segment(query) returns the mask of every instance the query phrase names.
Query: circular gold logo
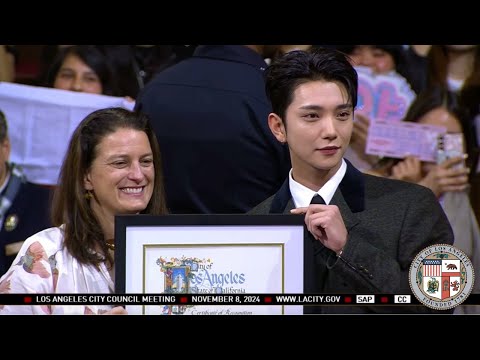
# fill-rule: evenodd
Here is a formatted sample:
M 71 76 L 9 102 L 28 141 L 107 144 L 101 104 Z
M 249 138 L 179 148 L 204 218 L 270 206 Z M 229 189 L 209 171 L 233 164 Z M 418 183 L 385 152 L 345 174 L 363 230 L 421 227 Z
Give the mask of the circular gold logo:
M 440 310 L 450 309 L 461 304 L 469 295 L 473 289 L 474 279 L 474 273 L 473 266 L 470 260 L 463 251 L 451 245 L 445 244 L 439 244 L 430 246 L 422 250 L 414 259 L 410 267 L 409 274 L 409 281 L 412 291 L 415 296 L 421 303 L 430 308 Z
M 6 219 L 4 225 L 4 227 L 7 232 L 12 231 L 17 227 L 19 220 L 18 216 L 15 214 L 10 214 Z

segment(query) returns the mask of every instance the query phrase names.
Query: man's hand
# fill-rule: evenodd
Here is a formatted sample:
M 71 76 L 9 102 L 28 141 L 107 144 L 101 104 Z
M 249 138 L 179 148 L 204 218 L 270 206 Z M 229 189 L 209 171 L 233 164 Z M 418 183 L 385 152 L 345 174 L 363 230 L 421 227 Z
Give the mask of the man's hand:
M 292 214 L 301 214 L 305 213 L 305 221 L 307 228 L 312 234 L 316 240 L 318 240 L 326 247 L 338 254 L 342 251 L 346 243 L 348 234 L 339 209 L 336 205 L 328 205 L 312 204 L 307 207 L 302 207 L 290 210 Z

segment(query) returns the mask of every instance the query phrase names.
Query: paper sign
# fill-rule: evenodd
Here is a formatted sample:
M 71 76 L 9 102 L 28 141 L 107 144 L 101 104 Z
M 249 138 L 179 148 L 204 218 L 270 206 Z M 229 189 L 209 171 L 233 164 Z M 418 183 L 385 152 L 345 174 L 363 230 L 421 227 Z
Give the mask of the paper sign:
M 356 111 L 367 116 L 370 120 L 397 121 L 401 121 L 404 117 L 410 105 L 415 98 L 415 94 L 408 83 L 405 78 L 394 72 L 384 75 L 375 75 L 369 68 L 363 67 L 355 67 L 358 74 L 358 99 Z
M 441 126 L 420 124 L 412 122 L 399 122 L 379 121 L 370 123 L 369 133 L 367 139 L 366 153 L 372 155 L 383 156 L 402 159 L 409 155 L 418 157 L 422 161 L 437 162 L 437 149 L 438 135 L 446 133 L 446 128 Z

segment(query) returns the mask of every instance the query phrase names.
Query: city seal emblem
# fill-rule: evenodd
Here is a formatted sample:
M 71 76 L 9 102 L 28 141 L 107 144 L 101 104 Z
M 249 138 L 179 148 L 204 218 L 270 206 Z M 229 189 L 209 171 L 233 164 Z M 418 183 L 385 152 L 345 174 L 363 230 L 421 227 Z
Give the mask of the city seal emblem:
M 469 295 L 473 289 L 474 279 L 474 273 L 473 266 L 470 260 L 463 251 L 451 245 L 445 244 L 439 244 L 430 246 L 422 250 L 414 259 L 410 267 L 409 274 L 409 281 L 412 291 L 415 296 L 421 303 L 430 308 L 440 310 L 445 310 L 453 308 L 461 304 Z

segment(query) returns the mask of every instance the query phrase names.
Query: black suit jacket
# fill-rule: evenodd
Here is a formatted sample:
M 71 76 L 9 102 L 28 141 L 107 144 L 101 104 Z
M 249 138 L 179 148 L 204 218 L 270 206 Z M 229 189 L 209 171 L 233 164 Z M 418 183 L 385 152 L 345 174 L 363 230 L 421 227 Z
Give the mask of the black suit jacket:
M 23 182 L 11 206 L 5 215 L 3 224 L 0 233 L 0 276 L 4 274 L 10 266 L 16 255 L 16 252 L 12 254 L 8 254 L 12 249 L 20 247 L 24 240 L 35 233 L 51 226 L 50 215 L 51 189 L 31 183 Z M 15 216 L 16 220 L 16 226 L 12 229 L 8 228 L 7 221 L 11 216 Z
M 329 204 L 339 206 L 348 234 L 347 242 L 340 259 L 331 251 L 313 238 L 309 232 L 305 229 L 304 260 L 304 293 L 381 294 L 412 294 L 408 279 L 409 267 L 415 256 L 425 247 L 435 244 L 453 244 L 454 238 L 450 224 L 436 197 L 428 188 L 415 184 L 363 174 L 347 161 L 347 172 Z M 287 179 L 277 193 L 251 210 L 248 214 L 287 214 L 294 206 Z M 337 313 L 400 312 L 433 312 L 425 306 L 398 307 L 376 306 L 366 307 L 354 306 L 322 307 L 305 307 L 305 312 Z
M 272 110 L 265 91 L 264 70 L 267 65 L 260 55 L 243 45 L 200 45 L 193 56 L 159 73 L 143 90 L 136 102 L 136 108 L 144 112 L 149 116 L 160 145 L 162 156 L 167 204 L 171 213 L 228 213 L 244 213 L 274 193 L 281 185 L 291 166 L 288 149 L 277 141 L 268 127 L 268 115 Z

